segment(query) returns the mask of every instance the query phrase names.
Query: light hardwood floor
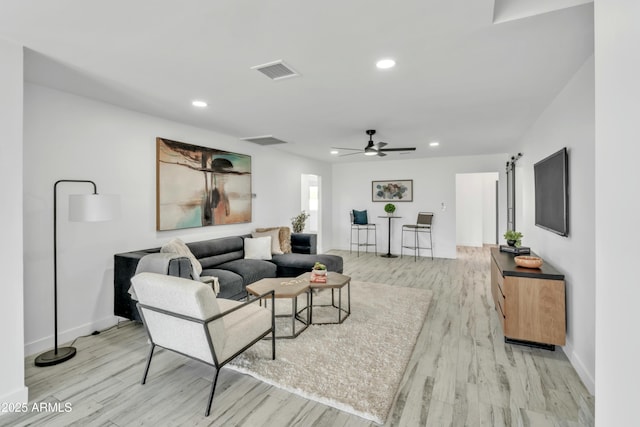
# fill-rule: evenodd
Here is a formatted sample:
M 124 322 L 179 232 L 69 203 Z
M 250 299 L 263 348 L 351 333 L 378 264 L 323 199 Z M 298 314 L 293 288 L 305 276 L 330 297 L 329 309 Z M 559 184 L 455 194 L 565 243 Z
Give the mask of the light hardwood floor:
M 345 258 L 345 272 L 355 280 L 429 289 L 433 291 L 433 300 L 386 425 L 392 426 L 590 426 L 594 424 L 594 398 L 589 394 L 561 349 L 552 352 L 505 344 L 491 298 L 489 252 L 487 248 L 459 248 L 457 260 L 434 259 L 387 259 L 364 253 L 359 257 L 346 251 L 331 251 Z M 139 385 L 148 348 L 142 325 L 126 323 L 98 335 L 77 339 L 78 355 L 73 359 L 55 367 L 35 368 L 32 356 L 26 359 L 26 381 L 30 396 L 29 410 L 33 403 L 71 403 L 71 412 L 32 412 L 0 416 L 0 426 L 139 426 L 374 426 L 363 419 L 283 391 L 247 376 L 222 368 L 211 415 L 205 418 L 203 414 L 214 369 L 166 351 L 157 352 L 146 386 Z

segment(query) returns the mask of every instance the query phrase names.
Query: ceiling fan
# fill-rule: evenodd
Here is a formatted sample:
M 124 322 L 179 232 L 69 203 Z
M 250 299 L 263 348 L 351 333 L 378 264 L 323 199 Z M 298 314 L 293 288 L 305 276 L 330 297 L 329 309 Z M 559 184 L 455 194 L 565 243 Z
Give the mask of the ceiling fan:
M 370 129 L 371 130 L 366 130 L 366 134 L 369 135 L 369 140 L 367 144 L 364 149 L 345 148 L 337 147 L 331 147 L 335 149 L 342 150 L 357 151 L 353 153 L 342 154 L 340 157 L 363 153 L 368 156 L 377 156 L 382 157 L 387 155 L 386 152 L 403 152 L 414 151 L 417 149 L 414 147 L 396 148 L 383 148 L 389 145 L 385 142 L 373 143 L 372 137 L 376 132 L 376 130 Z

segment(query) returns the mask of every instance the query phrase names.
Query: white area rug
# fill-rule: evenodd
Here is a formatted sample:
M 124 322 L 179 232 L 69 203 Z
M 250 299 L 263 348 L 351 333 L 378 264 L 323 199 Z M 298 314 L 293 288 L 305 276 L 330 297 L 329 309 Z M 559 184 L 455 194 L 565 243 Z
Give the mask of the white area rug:
M 312 325 L 295 339 L 278 339 L 276 346 L 276 361 L 271 360 L 271 341 L 261 341 L 226 366 L 288 391 L 381 424 L 385 422 L 424 321 L 432 295 L 430 291 L 371 283 L 351 282 L 351 316 L 340 325 Z M 330 291 L 322 291 L 319 296 L 325 299 L 331 295 Z M 346 287 L 343 291 L 343 305 L 346 292 Z M 319 301 L 314 296 L 314 304 Z

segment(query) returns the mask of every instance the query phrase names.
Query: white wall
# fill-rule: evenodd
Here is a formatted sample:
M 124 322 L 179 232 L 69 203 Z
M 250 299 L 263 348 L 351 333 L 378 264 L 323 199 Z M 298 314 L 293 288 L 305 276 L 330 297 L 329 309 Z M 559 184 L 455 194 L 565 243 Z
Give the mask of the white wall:
M 496 195 L 495 184 L 499 176 L 498 172 L 488 173 L 456 174 L 456 245 L 464 246 L 482 247 L 484 243 L 495 244 L 496 226 Z M 506 193 L 501 196 L 506 198 Z
M 640 149 L 638 134 L 640 103 L 640 80 L 637 75 L 640 68 L 640 25 L 640 2 L 632 0 L 595 1 L 595 93 L 596 103 L 595 184 L 597 225 L 595 230 L 596 258 L 596 376 L 596 424 L 600 426 L 629 426 L 638 424 L 638 396 L 637 385 L 640 380 L 640 335 L 638 331 L 640 299 L 640 288 L 637 274 L 638 264 L 638 252 L 628 248 L 639 240 L 640 199 L 639 195 L 640 171 L 638 164 Z
M 102 223 L 73 223 L 67 221 L 67 194 L 90 191 L 88 185 L 70 184 L 59 186 L 58 242 L 59 302 L 59 329 L 62 342 L 113 324 L 113 254 L 133 250 L 159 246 L 176 235 L 188 241 L 246 233 L 260 226 L 290 225 L 290 218 L 300 212 L 301 173 L 309 173 L 321 176 L 327 188 L 331 189 L 331 167 L 327 164 L 286 154 L 269 147 L 263 147 L 229 136 L 157 118 L 32 84 L 25 84 L 24 185 L 25 257 L 25 339 L 27 355 L 52 348 L 52 302 L 53 248 L 52 223 L 53 183 L 59 179 L 90 179 L 96 182 L 99 192 L 121 195 L 122 218 L 117 221 Z M 155 231 L 155 139 L 159 136 L 188 143 L 252 155 L 252 191 L 258 195 L 253 201 L 253 222 L 248 224 L 225 225 L 184 230 L 159 232 Z M 331 197 L 324 197 L 324 230 L 331 230 Z M 330 237 L 325 235 L 324 244 L 331 245 Z
M 0 336 L 2 340 L 3 349 L 0 353 L 0 403 L 26 403 L 28 399 L 28 391 L 24 384 L 23 317 L 23 237 L 22 160 L 23 86 L 23 54 L 22 47 L 0 39 L 0 127 L 0 198 L 2 205 L 0 209 L 0 222 L 3 232 L 3 243 L 0 247 L 0 262 L 2 274 L 2 294 L 0 298 Z
M 377 216 L 385 214 L 383 207 L 385 203 L 372 202 L 372 180 L 413 179 L 413 202 L 397 202 L 395 214 L 404 218 L 392 220 L 392 230 L 391 253 L 400 253 L 401 224 L 406 223 L 415 223 L 418 211 L 434 211 L 433 235 L 434 256 L 444 258 L 456 258 L 456 174 L 467 173 L 503 171 L 507 155 L 496 155 L 448 157 L 407 160 L 377 160 L 361 163 L 342 163 L 333 165 L 333 207 L 334 223 L 333 227 L 334 247 L 348 250 L 350 226 L 349 211 L 353 209 L 368 211 L 370 222 L 378 223 L 378 251 L 386 253 L 387 247 L 388 220 Z M 506 221 L 504 214 L 506 202 L 502 199 L 499 210 L 501 227 L 505 227 Z M 504 172 L 500 172 L 500 183 L 505 182 Z M 506 194 L 506 189 L 501 186 L 500 194 Z M 441 209 L 441 203 L 445 204 L 446 210 Z
M 543 113 L 521 142 L 520 150 L 525 154 L 518 162 L 516 168 L 516 198 L 517 202 L 516 219 L 517 229 L 524 234 L 523 245 L 529 246 L 546 261 L 566 275 L 567 342 L 564 350 L 591 393 L 595 391 L 595 232 L 596 226 L 594 186 L 595 138 L 594 60 L 592 56 L 573 77 Z M 534 185 L 533 164 L 562 148 L 567 146 L 569 159 L 569 237 L 563 237 L 534 226 Z

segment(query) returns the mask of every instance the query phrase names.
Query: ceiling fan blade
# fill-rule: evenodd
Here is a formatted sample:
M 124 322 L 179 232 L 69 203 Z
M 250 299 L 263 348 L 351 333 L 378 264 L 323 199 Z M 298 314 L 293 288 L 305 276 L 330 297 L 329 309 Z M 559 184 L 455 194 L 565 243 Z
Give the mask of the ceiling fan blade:
M 362 154 L 362 151 L 360 150 L 357 152 L 344 154 L 337 156 L 340 157 L 349 156 L 351 155 Z
M 377 156 L 382 157 L 386 156 L 387 154 L 386 155 L 383 151 L 379 150 L 378 149 Z
M 408 147 L 404 148 L 381 148 L 380 151 L 389 152 L 409 151 L 414 151 L 417 149 L 414 147 Z
M 332 149 L 343 150 L 360 151 L 362 151 L 362 149 L 358 149 L 342 147 L 331 147 Z
M 380 149 L 386 146 L 387 145 L 389 145 L 385 142 L 379 142 L 375 145 L 379 148 L 377 149 Z

